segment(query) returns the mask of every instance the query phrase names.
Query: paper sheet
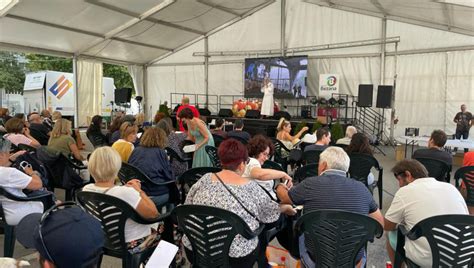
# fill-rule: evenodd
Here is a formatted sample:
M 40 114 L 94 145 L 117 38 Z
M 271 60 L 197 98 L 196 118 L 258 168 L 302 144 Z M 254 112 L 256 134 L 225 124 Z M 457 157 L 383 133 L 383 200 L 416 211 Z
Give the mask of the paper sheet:
M 164 267 L 169 267 L 169 266 L 174 259 L 175 256 L 178 250 L 177 246 L 168 242 L 161 240 L 154 251 L 150 258 L 145 267 L 147 268 Z

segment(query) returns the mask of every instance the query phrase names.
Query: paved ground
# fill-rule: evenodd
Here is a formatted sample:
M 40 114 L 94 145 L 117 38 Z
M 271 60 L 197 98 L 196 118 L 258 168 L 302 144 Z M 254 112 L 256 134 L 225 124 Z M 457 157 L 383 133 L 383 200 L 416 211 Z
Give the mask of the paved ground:
M 398 190 L 398 184 L 390 170 L 395 165 L 395 152 L 393 148 L 389 147 L 382 147 L 381 149 L 387 154 L 385 156 L 378 152 L 375 156 L 378 160 L 380 164 L 384 168 L 383 185 L 383 203 L 382 208 L 383 214 L 388 208 L 393 198 L 394 193 Z M 367 267 L 371 268 L 374 267 L 384 267 L 388 257 L 385 251 L 385 236 L 380 239 L 378 239 L 368 246 L 368 263 Z M 33 268 L 39 267 L 36 260 L 36 255 L 34 251 L 25 249 L 17 242 L 15 248 L 14 257 L 29 260 L 31 263 Z M 101 267 L 111 268 L 120 267 L 121 263 L 119 259 L 108 257 L 104 257 L 103 263 Z M 60 200 L 64 200 L 64 192 L 60 189 L 56 194 Z M 0 235 L 0 248 L 3 249 L 3 235 Z M 378 192 L 377 188 L 374 192 L 374 196 L 378 202 Z M 453 174 L 458 167 L 454 167 Z M 271 244 L 277 245 L 277 241 Z

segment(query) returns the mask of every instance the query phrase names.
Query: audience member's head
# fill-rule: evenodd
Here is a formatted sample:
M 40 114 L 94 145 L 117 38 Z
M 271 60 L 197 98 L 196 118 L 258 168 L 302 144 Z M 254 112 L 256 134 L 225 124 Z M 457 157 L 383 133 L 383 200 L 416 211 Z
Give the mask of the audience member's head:
M 9 111 L 8 108 L 0 108 L 0 117 L 2 118 L 9 115 Z
M 259 134 L 260 135 L 256 135 L 250 139 L 247 145 L 248 152 L 249 156 L 257 159 L 262 164 L 273 154 L 274 146 L 271 140 L 268 138 L 264 136 Z
M 190 120 L 194 118 L 194 116 L 192 110 L 189 108 L 183 108 L 185 109 L 181 110 L 178 116 L 181 120 L 185 119 L 186 120 Z
M 166 116 L 165 113 L 157 111 L 157 112 L 154 117 L 154 123 L 157 124 L 159 122 Z
M 23 113 L 16 113 L 14 116 L 14 118 L 16 118 L 20 119 L 24 121 L 26 121 L 25 114 Z
M 129 122 L 125 122 L 121 124 L 120 129 L 120 138 L 127 141 L 132 142 L 132 143 L 136 141 L 138 130 L 138 126 L 135 125 Z
M 41 111 L 41 114 L 40 112 L 41 117 L 46 118 L 51 118 L 51 114 L 49 110 L 45 109 Z
M 216 124 L 215 122 L 216 129 L 220 129 L 219 130 L 223 129 L 225 121 L 223 120 L 225 119 L 219 118 L 217 119 L 216 120 Z
M 157 147 L 161 149 L 165 148 L 168 142 L 167 136 L 165 132 L 160 128 L 152 127 L 153 128 L 148 128 L 144 133 L 140 140 L 140 146 L 147 147 Z
M 107 182 L 114 181 L 117 177 L 122 164 L 122 161 L 120 156 L 116 150 L 112 148 L 107 146 L 103 146 L 98 148 L 94 150 L 89 159 L 88 164 L 88 169 L 91 175 L 96 182 Z
M 329 144 L 331 141 L 331 135 L 330 131 L 328 127 L 322 127 L 316 131 L 317 144 L 324 145 L 329 145 Z
M 277 126 L 277 131 L 279 132 L 281 131 L 285 131 L 289 133 L 291 130 L 291 123 L 283 117 L 282 118 L 281 117 Z
M 92 117 L 91 122 L 91 126 L 92 126 L 96 127 L 100 129 L 102 125 L 103 119 L 104 118 L 100 115 L 96 115 Z
M 353 135 L 357 133 L 357 129 L 353 126 L 348 126 L 346 129 L 346 131 L 345 136 L 350 139 L 354 136 Z
M 25 126 L 25 121 L 18 118 L 10 118 L 5 124 L 5 128 L 8 133 L 21 134 L 23 133 Z
M 419 161 L 411 159 L 406 159 L 399 162 L 392 168 L 392 172 L 393 172 L 395 177 L 399 182 L 399 186 L 401 187 L 405 186 L 410 183 L 417 179 L 422 178 L 428 177 L 428 171 Z
M 72 127 L 71 121 L 61 118 L 55 122 L 52 132 L 51 130 L 51 137 L 59 137 L 62 135 L 71 135 Z
M 186 96 L 182 98 L 182 100 L 181 104 L 184 105 L 189 105 L 190 99 L 189 101 L 189 97 L 186 97 Z
M 52 114 L 52 121 L 55 122 L 57 121 L 55 120 L 58 120 L 62 118 L 62 116 L 61 112 L 57 111 L 54 111 Z
M 122 118 L 120 117 L 115 117 L 112 121 L 112 122 L 109 128 L 109 131 L 112 133 L 118 130 L 119 130 L 120 127 L 122 122 Z
M 431 135 L 430 139 L 428 143 L 428 147 L 434 147 L 443 148 L 447 141 L 447 136 L 445 132 L 441 130 L 434 130 L 431 134 Z
M 244 126 L 243 121 L 242 119 L 236 119 L 234 123 L 234 129 L 237 130 L 242 130 Z
M 355 133 L 352 137 L 349 145 L 346 150 L 348 154 L 355 153 L 367 154 L 372 155 L 373 153 L 370 147 L 369 138 L 363 133 Z
M 133 124 L 135 124 L 136 120 L 135 116 L 131 115 L 124 115 L 122 118 L 121 122 L 123 123 L 125 122 L 129 122 Z
M 138 126 L 142 126 L 145 120 L 145 115 L 144 113 L 140 113 L 135 116 L 136 122 L 136 123 Z
M 318 173 L 319 175 L 323 172 L 330 169 L 338 170 L 342 171 L 347 172 L 349 168 L 350 162 L 349 156 L 347 154 L 342 148 L 336 147 L 327 147 L 320 155 L 318 169 Z
M 67 203 L 52 207 L 43 214 L 39 213 L 30 214 L 23 218 L 16 228 L 16 236 L 18 240 L 24 247 L 36 249 L 39 253 L 39 257 L 40 267 L 51 268 L 57 267 L 84 268 L 97 268 L 99 262 L 104 244 L 105 238 L 100 222 L 77 205 Z
M 161 122 L 160 120 L 156 126 L 156 128 L 162 129 L 167 137 L 168 136 L 169 136 L 172 131 L 171 127 L 167 121 L 163 120 L 161 120 Z
M 42 119 L 40 115 L 38 113 L 34 112 L 35 113 L 30 113 L 28 117 L 28 122 L 31 124 L 42 124 Z
M 223 141 L 220 145 L 218 149 L 218 156 L 221 162 L 222 168 L 225 169 L 238 172 L 240 174 L 244 172 L 246 162 L 248 158 L 248 153 L 246 147 L 240 142 L 234 139 L 228 139 Z

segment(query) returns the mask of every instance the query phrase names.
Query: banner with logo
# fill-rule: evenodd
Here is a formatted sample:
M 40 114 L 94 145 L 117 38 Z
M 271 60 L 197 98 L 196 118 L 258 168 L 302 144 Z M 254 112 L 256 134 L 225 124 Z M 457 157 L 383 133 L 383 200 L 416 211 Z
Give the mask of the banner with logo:
M 73 85 L 73 75 L 69 73 L 53 72 L 48 72 L 46 78 L 46 107 L 51 111 L 60 111 L 63 115 L 70 116 L 74 116 L 75 108 L 74 91 L 75 89 Z
M 333 93 L 339 93 L 339 75 L 337 74 L 320 74 L 318 95 L 319 97 L 323 97 L 327 99 L 331 98 Z

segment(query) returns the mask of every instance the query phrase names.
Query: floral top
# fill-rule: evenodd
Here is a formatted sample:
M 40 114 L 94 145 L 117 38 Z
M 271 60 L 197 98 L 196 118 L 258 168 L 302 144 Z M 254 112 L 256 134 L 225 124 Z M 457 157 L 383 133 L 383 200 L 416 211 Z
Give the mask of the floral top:
M 259 227 L 259 222 L 242 208 L 238 202 L 219 181 L 212 181 L 211 176 L 212 173 L 207 173 L 197 182 L 191 188 L 186 199 L 185 204 L 205 205 L 224 209 L 233 212 L 242 218 L 248 225 L 253 232 Z M 250 211 L 262 222 L 269 223 L 276 221 L 280 215 L 279 205 L 271 199 L 255 181 L 250 181 L 247 184 L 241 185 L 226 184 L 230 189 L 246 207 Z M 235 258 L 247 256 L 257 247 L 258 241 L 258 237 L 248 240 L 237 234 L 230 247 L 229 256 Z M 191 250 L 191 245 L 186 236 L 183 236 L 183 245 Z
M 169 134 L 168 139 L 168 146 L 176 152 L 183 158 L 185 158 L 185 156 L 183 152 L 182 151 L 183 143 L 186 137 L 186 133 L 175 133 L 173 132 Z M 173 170 L 176 177 L 178 177 L 186 171 L 188 167 L 186 162 L 183 163 L 178 161 L 173 161 L 171 164 L 172 170 Z

